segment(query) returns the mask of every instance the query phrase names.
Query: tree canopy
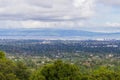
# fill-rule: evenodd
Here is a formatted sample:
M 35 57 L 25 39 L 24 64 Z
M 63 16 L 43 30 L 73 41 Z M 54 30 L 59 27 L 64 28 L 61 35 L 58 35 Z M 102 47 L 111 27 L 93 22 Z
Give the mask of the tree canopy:
M 76 65 L 69 63 L 64 62 L 60 60 L 56 60 L 54 63 L 50 63 L 42 66 L 38 69 L 34 71 L 32 75 L 30 74 L 32 73 L 30 69 L 26 65 L 24 62 L 18 61 L 15 62 L 6 58 L 4 52 L 0 52 L 0 80 L 120 80 L 120 72 L 119 68 L 116 72 L 114 69 L 104 66 L 100 67 L 96 69 L 92 69 L 89 73 L 89 70 L 88 73 L 85 73 L 81 71 L 81 67 L 80 70 Z
M 5 58 L 5 53 L 4 52 L 0 52 L 0 80 L 28 80 L 30 76 L 30 71 L 25 64 L 20 62 L 16 63 L 10 60 Z
M 72 64 L 68 64 L 61 61 L 62 60 L 58 60 L 56 61 L 52 64 L 45 65 L 42 69 L 39 69 L 39 70 L 35 72 L 36 73 L 32 75 L 34 76 L 31 77 L 31 80 L 80 80 L 80 72 L 78 68 L 77 66 L 76 68 L 76 66 Z
M 2 51 L 0 51 L 0 59 L 5 59 L 5 53 Z

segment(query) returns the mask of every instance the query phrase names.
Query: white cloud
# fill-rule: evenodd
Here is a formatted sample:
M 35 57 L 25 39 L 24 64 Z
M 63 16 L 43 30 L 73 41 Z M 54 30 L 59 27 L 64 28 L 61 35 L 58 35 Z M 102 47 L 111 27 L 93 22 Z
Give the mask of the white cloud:
M 100 2 L 106 5 L 116 6 L 120 6 L 120 0 L 97 0 Z
M 5 28 L 58 28 L 56 29 L 62 28 L 75 29 L 79 28 L 79 29 L 83 28 L 87 30 L 91 29 L 92 30 L 101 28 L 102 29 L 106 27 L 107 25 L 109 28 L 114 27 L 119 27 L 120 25 L 119 23 L 113 23 L 115 22 L 119 22 L 119 18 L 117 21 L 117 17 L 118 17 L 113 11 L 115 10 L 111 10 L 111 7 L 120 5 L 120 0 L 0 0 L 0 28 L 4 27 Z M 103 23 L 107 21 L 109 21 L 112 23 Z M 96 19 L 92 21 L 95 17 Z M 120 12 L 115 11 L 118 13 Z M 109 7 L 110 5 L 110 9 Z M 112 9 L 114 9 L 113 7 Z
M 4 27 L 5 28 L 69 28 L 85 26 L 83 20 L 87 20 L 91 18 L 94 14 L 94 10 L 95 0 L 0 0 L 0 28 Z
M 108 22 L 104 25 L 110 27 L 120 27 L 120 23 L 114 22 L 110 23 L 112 22 Z
M 20 1 L 16 0 L 0 0 L 0 19 L 3 20 L 1 19 L 14 20 L 31 20 L 29 19 L 34 20 L 34 19 L 37 20 L 57 20 L 55 21 L 60 20 L 72 20 L 77 19 L 88 18 L 92 16 L 94 12 L 93 8 L 94 6 L 93 7 L 94 3 L 94 0 L 81 0 L 83 1 L 79 0 L 33 0 L 35 1 L 31 0 L 18 0 Z
M 2 26 L 0 27 L 9 28 L 50 28 L 65 29 L 73 29 L 74 28 L 75 29 L 85 26 L 85 22 L 83 21 L 74 22 L 72 21 L 62 22 L 64 21 L 56 22 L 51 22 L 37 21 L 32 20 L 22 21 L 18 21 L 4 20 L 5 21 L 0 21 L 0 23 Z

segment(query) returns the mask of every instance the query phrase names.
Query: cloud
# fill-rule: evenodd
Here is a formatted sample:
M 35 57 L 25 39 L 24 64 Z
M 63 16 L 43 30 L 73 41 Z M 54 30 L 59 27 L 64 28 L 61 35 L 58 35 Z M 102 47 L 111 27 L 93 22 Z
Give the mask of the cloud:
M 53 28 L 60 29 L 58 28 L 69 29 L 77 29 L 90 30 L 95 31 L 95 29 L 100 30 L 104 30 L 104 28 L 108 30 L 107 28 L 120 27 L 119 24 L 120 19 L 118 19 L 120 11 L 119 13 L 119 11 L 120 1 L 118 0 L 0 0 L 0 28 Z M 111 22 L 109 23 L 104 23 L 106 22 Z M 117 6 L 119 7 L 116 7 Z
M 67 28 L 69 29 L 81 27 L 85 26 L 85 25 L 87 22 L 87 20 L 93 17 L 95 12 L 94 11 L 95 4 L 95 0 L 0 0 L 0 28 L 4 27 L 5 28 L 58 28 L 56 29 L 63 28 Z
M 106 5 L 113 6 L 120 6 L 120 0 L 97 0 L 100 2 Z
M 120 23 L 114 22 L 110 23 L 112 22 L 108 22 L 104 25 L 110 27 L 120 27 Z
M 94 6 L 93 7 L 94 3 L 94 0 L 33 0 L 35 1 L 31 0 L 18 0 L 20 1 L 16 0 L 0 0 L 0 20 L 35 20 L 50 21 L 54 20 L 53 21 L 72 20 L 76 20 L 85 19 L 90 17 L 93 16 L 94 12 L 93 8 Z
M 69 21 L 65 22 L 67 21 L 63 22 L 65 21 L 55 22 L 48 22 L 40 21 L 32 20 L 22 21 L 18 21 L 4 20 L 5 21 L 0 21 L 0 24 L 3 26 L 0 26 L 8 29 L 9 28 L 49 28 L 64 29 L 71 29 L 75 28 L 73 29 L 82 28 L 84 25 L 85 27 L 85 22 L 84 21 L 72 22 L 74 21 Z

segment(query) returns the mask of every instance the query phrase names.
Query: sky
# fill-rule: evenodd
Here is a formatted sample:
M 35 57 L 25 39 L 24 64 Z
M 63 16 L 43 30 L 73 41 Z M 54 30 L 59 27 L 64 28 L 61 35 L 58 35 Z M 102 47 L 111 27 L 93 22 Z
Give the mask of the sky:
M 20 28 L 31 28 L 50 29 L 66 29 L 70 30 L 73 29 L 90 31 L 99 32 L 120 32 L 120 0 L 0 0 L 0 28 L 10 29 L 13 28 L 13 29 Z

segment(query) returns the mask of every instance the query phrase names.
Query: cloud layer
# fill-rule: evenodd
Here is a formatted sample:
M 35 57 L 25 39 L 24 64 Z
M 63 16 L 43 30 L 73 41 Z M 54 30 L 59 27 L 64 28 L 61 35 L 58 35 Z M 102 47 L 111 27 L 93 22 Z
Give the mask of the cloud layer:
M 111 27 L 110 25 L 120 27 L 118 24 L 119 24 L 120 19 L 115 19 L 115 17 L 119 17 L 120 15 L 117 16 L 115 15 L 120 13 L 117 9 L 119 6 L 120 8 L 120 1 L 118 0 L 0 0 L 0 28 L 57 28 L 57 29 L 61 28 L 70 29 L 74 28 L 79 29 L 84 29 L 89 30 L 90 28 L 93 29 L 96 27 L 102 26 L 101 29 L 108 26 Z M 106 25 L 107 22 L 111 22 L 110 23 Z M 116 20 L 110 20 L 110 19 L 114 19 Z M 117 5 L 117 8 L 116 7 Z
M 94 12 L 93 8 L 94 2 L 94 0 L 33 0 L 35 1 L 31 0 L 18 0 L 20 1 L 16 0 L 0 0 L 0 14 L 1 20 L 37 20 L 50 21 L 54 21 L 71 20 L 75 20 L 83 18 L 88 18 L 92 16 Z
M 120 0 L 98 0 L 101 2 L 106 5 L 111 5 L 116 6 L 120 6 Z

